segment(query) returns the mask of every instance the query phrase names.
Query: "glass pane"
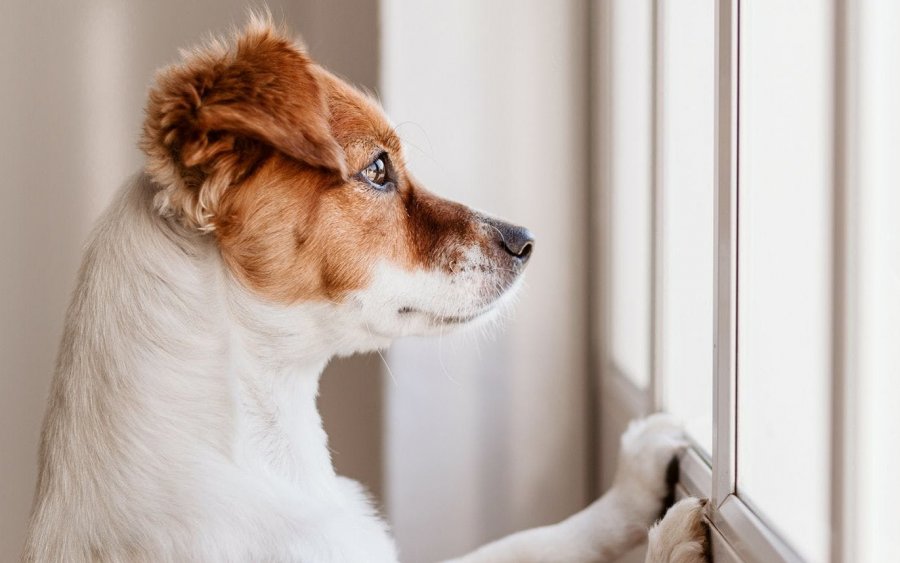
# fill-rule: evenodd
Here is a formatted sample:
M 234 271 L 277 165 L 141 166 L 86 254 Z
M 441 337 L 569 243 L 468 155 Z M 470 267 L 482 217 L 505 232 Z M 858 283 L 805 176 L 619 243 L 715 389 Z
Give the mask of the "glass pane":
M 900 223 L 896 217 L 900 206 L 900 192 L 897 181 L 897 159 L 900 154 L 900 51 L 900 3 L 863 0 L 860 4 L 859 130 L 858 169 L 858 253 L 855 257 L 858 288 L 858 406 L 856 488 L 856 522 L 858 554 L 854 561 L 873 563 L 895 560 L 900 552 L 900 528 L 896 509 L 900 502 L 900 350 Z
M 610 252 L 610 353 L 615 366 L 641 387 L 649 382 L 650 313 L 650 256 L 651 246 L 650 211 L 650 174 L 651 168 L 650 121 L 652 104 L 651 89 L 651 3 L 646 0 L 615 0 L 612 7 L 611 66 L 611 89 Z
M 831 280 L 831 51 L 831 4 L 814 1 L 758 0 L 741 4 L 741 34 L 738 281 L 738 492 L 809 561 L 826 561 L 828 556 L 830 450 L 829 445 Z
M 675 5 L 660 4 L 661 34 L 660 64 L 661 78 L 661 151 L 662 165 L 660 178 L 661 226 L 660 246 L 662 270 L 661 321 L 661 368 L 665 408 L 683 420 L 689 433 L 707 453 L 711 452 L 712 416 L 713 317 L 714 155 L 714 67 L 715 33 L 713 0 L 686 0 Z

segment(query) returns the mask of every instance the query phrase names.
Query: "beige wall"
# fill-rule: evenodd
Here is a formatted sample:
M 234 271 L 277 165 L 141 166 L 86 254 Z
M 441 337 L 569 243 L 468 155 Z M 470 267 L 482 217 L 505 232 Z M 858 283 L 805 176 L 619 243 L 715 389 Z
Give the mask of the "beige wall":
M 210 30 L 221 31 L 244 18 L 245 3 L 238 0 L 126 2 L 115 0 L 94 0 L 87 2 L 35 2 L 6 0 L 0 4 L 0 228 L 0 561 L 14 561 L 20 548 L 34 484 L 39 430 L 68 298 L 73 285 L 81 247 L 94 220 L 126 176 L 141 167 L 141 157 L 136 144 L 146 89 L 156 68 L 178 57 L 178 48 L 192 44 Z M 322 401 L 338 468 L 381 490 L 380 441 L 381 398 L 378 364 L 364 358 L 336 363 L 325 378 Z M 283 16 L 295 31 L 302 31 L 313 55 L 336 71 L 359 83 L 374 87 L 378 77 L 377 13 L 375 0 L 311 1 L 307 2 L 268 2 L 276 16 Z
M 386 500 L 402 557 L 410 561 L 427 561 L 458 554 L 508 532 L 564 518 L 588 502 L 589 488 L 586 286 L 586 162 L 587 158 L 586 3 L 581 1 L 510 0 L 434 2 L 383 0 L 383 91 L 387 107 L 408 145 L 410 167 L 429 189 L 529 227 L 536 235 L 535 250 L 518 303 L 499 330 L 400 341 L 387 354 L 394 378 L 386 383 Z

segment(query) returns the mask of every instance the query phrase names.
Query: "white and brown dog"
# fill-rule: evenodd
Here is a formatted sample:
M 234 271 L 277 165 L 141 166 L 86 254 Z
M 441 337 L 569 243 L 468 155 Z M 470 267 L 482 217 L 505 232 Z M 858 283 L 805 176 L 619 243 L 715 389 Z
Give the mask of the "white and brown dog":
M 87 561 L 144 562 L 223 561 L 384 562 L 397 560 L 394 542 L 359 484 L 335 475 L 316 403 L 319 374 L 331 357 L 382 348 L 399 336 L 431 333 L 492 318 L 516 289 L 534 244 L 530 232 L 430 194 L 406 171 L 401 144 L 377 103 L 311 61 L 302 48 L 264 18 L 257 18 L 232 42 L 212 42 L 160 73 L 149 97 L 142 141 L 147 168 L 126 185 L 99 224 L 88 247 L 67 321 L 43 432 L 38 487 L 24 555 L 26 561 L 80 562 Z M 660 415 L 634 424 L 623 438 L 619 473 L 610 493 L 563 523 L 516 534 L 466 556 L 463 561 L 597 561 L 610 559 L 642 540 L 664 506 L 666 466 L 684 444 L 678 426 Z M 703 556 L 702 531 L 686 525 L 699 523 L 700 503 L 683 505 L 676 532 L 661 535 L 651 552 L 661 562 L 674 555 Z

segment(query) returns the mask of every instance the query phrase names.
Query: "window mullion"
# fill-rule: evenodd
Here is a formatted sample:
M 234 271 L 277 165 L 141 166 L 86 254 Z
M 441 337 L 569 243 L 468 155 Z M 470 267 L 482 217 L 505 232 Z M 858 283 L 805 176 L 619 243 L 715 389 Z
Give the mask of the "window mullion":
M 660 410 L 664 407 L 663 388 L 665 381 L 661 373 L 664 352 L 662 335 L 663 327 L 663 303 L 664 281 L 662 277 L 664 273 L 661 237 L 663 232 L 661 183 L 662 179 L 662 134 L 661 130 L 662 90 L 661 64 L 662 26 L 660 14 L 662 0 L 652 0 L 651 25 L 651 104 L 650 159 L 652 167 L 650 181 L 651 269 L 650 322 L 650 403 L 653 410 Z
M 831 385 L 832 392 L 831 459 L 831 560 L 836 563 L 855 560 L 855 536 L 851 520 L 854 512 L 855 454 L 852 450 L 855 442 L 852 437 L 856 427 L 854 418 L 855 389 L 850 376 L 856 356 L 853 341 L 856 324 L 856 284 L 853 275 L 857 268 L 849 263 L 854 258 L 856 203 L 853 190 L 856 184 L 854 149 L 857 143 L 855 106 L 857 78 L 854 71 L 859 66 L 851 63 L 857 58 L 856 3 L 851 0 L 835 0 L 833 38 L 834 52 L 833 99 L 834 124 L 832 184 L 833 188 L 832 288 Z
M 712 504 L 717 508 L 735 491 L 736 473 L 737 338 L 737 232 L 738 103 L 739 47 L 738 36 L 739 0 L 721 0 L 716 3 L 716 37 L 715 168 L 715 233 L 714 302 L 713 465 Z

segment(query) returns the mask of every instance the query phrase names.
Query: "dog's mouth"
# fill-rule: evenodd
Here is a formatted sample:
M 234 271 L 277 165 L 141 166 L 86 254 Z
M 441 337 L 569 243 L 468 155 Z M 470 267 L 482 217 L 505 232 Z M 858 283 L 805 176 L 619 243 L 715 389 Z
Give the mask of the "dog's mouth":
M 400 319 L 416 320 L 420 321 L 425 320 L 432 327 L 462 326 L 489 317 L 494 313 L 501 311 L 514 298 L 522 284 L 522 275 L 516 275 L 504 289 L 486 301 L 481 299 L 479 303 L 460 307 L 454 311 L 452 307 L 447 307 L 451 310 L 442 311 L 426 306 L 408 304 L 400 307 L 395 312 Z
M 426 317 L 435 325 L 456 325 L 468 323 L 477 319 L 485 315 L 494 309 L 494 302 L 491 305 L 473 314 L 465 315 L 443 315 L 437 314 L 417 308 L 405 306 L 398 309 L 398 313 L 401 317 L 413 315 L 418 315 Z

